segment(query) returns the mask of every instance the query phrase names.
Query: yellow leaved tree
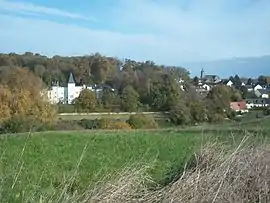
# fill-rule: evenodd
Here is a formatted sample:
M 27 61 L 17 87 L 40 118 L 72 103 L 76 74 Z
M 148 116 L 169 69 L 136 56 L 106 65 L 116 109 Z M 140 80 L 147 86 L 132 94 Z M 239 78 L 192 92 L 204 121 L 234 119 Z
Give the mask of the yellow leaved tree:
M 4 77 L 1 78 L 0 83 L 0 121 L 5 121 L 14 118 L 18 118 L 26 120 L 31 120 L 34 122 L 49 122 L 53 121 L 56 117 L 56 112 L 54 108 L 49 103 L 44 94 L 41 93 L 45 88 L 41 79 L 35 76 L 32 72 L 25 68 L 21 68 L 10 68 L 4 72 Z

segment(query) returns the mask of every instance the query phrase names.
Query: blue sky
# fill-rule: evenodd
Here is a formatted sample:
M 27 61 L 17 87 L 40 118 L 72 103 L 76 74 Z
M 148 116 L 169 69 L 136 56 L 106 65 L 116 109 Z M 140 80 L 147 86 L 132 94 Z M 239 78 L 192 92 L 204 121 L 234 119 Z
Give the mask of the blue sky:
M 238 57 L 260 56 L 270 54 L 270 0 L 75 0 L 0 0 L 0 52 L 17 52 L 22 53 L 27 51 L 36 52 L 50 56 L 57 55 L 84 55 L 96 52 L 121 58 L 131 58 L 137 60 L 152 60 L 160 64 L 178 65 L 182 63 Z

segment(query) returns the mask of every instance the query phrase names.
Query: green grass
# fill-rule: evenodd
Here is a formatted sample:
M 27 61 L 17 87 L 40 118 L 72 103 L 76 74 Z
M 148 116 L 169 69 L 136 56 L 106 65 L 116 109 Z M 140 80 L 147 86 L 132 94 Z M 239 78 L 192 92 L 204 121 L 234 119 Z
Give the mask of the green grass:
M 1 202 L 26 202 L 27 198 L 46 196 L 61 192 L 63 186 L 67 183 L 71 183 L 71 177 L 75 180 L 69 192 L 76 190 L 82 192 L 102 179 L 105 181 L 116 177 L 119 172 L 124 168 L 136 164 L 150 164 L 149 174 L 157 183 L 165 183 L 172 170 L 181 170 L 186 162 L 191 159 L 193 154 L 206 142 L 223 142 L 229 145 L 237 145 L 244 135 L 252 134 L 253 136 L 249 143 L 262 142 L 269 142 L 269 129 L 268 127 L 270 119 L 266 118 L 251 121 L 247 124 L 243 123 L 236 123 L 235 125 L 211 126 L 199 126 L 190 128 L 149 131 L 96 131 L 74 132 L 47 132 L 30 134 L 4 135 L 0 136 L 0 175 L 1 179 L 0 188 L 0 196 Z M 38 198 L 33 201 L 38 202 Z
M 58 133 L 42 133 L 34 134 L 29 137 L 26 135 L 10 135 L 2 136 L 0 141 L 1 145 L 1 177 L 2 175 L 1 191 L 3 200 L 10 202 L 15 202 L 21 200 L 22 196 L 27 197 L 35 196 L 34 193 L 49 195 L 57 190 L 64 181 L 70 179 L 76 170 L 77 174 L 74 189 L 81 191 L 93 183 L 103 178 L 107 174 L 114 174 L 124 167 L 134 164 L 143 163 L 154 163 L 148 173 L 157 181 L 161 181 L 166 173 L 176 162 L 181 165 L 189 158 L 200 143 L 200 136 L 193 136 L 188 134 L 173 132 L 164 134 L 159 132 L 134 132 L 129 133 L 125 132 L 117 132 L 111 133 L 107 132 L 95 133 L 70 133 L 66 132 Z M 83 158 L 77 170 L 77 164 L 83 154 Z M 18 179 L 15 178 L 19 172 Z M 13 189 L 12 185 L 16 183 Z

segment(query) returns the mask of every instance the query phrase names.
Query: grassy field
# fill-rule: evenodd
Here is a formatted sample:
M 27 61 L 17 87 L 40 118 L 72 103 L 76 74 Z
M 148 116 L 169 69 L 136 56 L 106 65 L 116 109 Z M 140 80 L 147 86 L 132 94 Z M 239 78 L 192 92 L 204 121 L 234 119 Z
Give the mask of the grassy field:
M 241 141 L 244 136 L 252 134 L 251 144 L 261 142 L 268 143 L 268 139 L 269 130 L 265 127 L 263 131 L 258 130 L 270 123 L 268 118 L 247 124 L 244 123 L 229 127 L 225 125 L 213 128 L 207 127 L 201 127 L 186 129 L 175 129 L 159 131 L 113 131 L 57 132 L 47 132 L 30 134 L 2 135 L 0 138 L 0 173 L 1 177 L 0 194 L 1 202 L 49 202 L 50 197 L 53 199 L 59 196 L 67 185 L 66 192 L 71 195 L 76 191 L 82 193 L 90 188 L 95 186 L 101 180 L 106 182 L 115 178 L 122 172 L 122 169 L 130 167 L 139 167 L 148 164 L 147 173 L 155 183 L 149 183 L 149 187 L 155 187 L 158 185 L 166 185 L 171 181 L 174 174 L 184 169 L 185 163 L 194 159 L 194 153 L 199 151 L 207 142 L 218 142 L 230 146 L 236 145 Z
M 181 134 L 172 132 L 167 134 L 155 132 L 132 132 L 128 133 L 124 132 L 80 133 L 71 133 L 64 132 L 60 133 L 42 133 L 34 134 L 29 137 L 26 135 L 12 135 L 2 136 L 0 141 L 1 145 L 1 168 L 2 186 L 1 191 L 3 199 L 9 202 L 15 202 L 21 198 L 32 197 L 37 192 L 46 196 L 53 194 L 57 189 L 61 188 L 61 183 L 69 180 L 75 174 L 75 181 L 73 189 L 82 190 L 102 178 L 106 179 L 105 175 L 118 173 L 116 172 L 122 168 L 137 163 L 153 163 L 153 166 L 148 171 L 155 180 L 161 181 L 166 171 L 176 164 L 181 165 L 189 158 L 196 147 L 200 144 L 199 140 L 199 136 L 192 136 L 188 134 Z M 82 161 L 78 164 L 81 157 Z

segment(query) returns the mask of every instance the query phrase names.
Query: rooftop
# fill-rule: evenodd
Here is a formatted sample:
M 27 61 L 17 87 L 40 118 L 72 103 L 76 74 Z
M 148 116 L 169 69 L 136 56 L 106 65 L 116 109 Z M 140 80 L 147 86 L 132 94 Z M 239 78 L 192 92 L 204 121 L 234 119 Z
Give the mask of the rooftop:
M 75 83 L 75 81 L 72 73 L 70 72 L 68 83 Z

